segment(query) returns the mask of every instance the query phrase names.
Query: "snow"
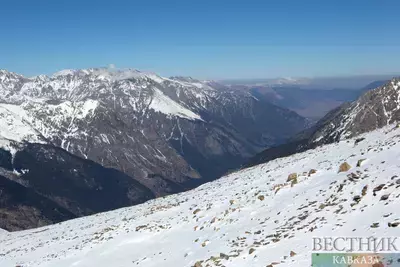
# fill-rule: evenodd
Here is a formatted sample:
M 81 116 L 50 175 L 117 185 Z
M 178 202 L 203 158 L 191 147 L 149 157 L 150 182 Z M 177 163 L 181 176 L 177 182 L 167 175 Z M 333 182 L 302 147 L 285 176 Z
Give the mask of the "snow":
M 6 104 L 0 104 L 0 147 L 5 148 L 14 154 L 16 150 L 11 144 L 27 141 L 33 143 L 44 143 L 48 142 L 42 137 L 50 138 L 62 131 L 61 139 L 63 138 L 61 148 L 69 149 L 70 142 L 65 140 L 76 135 L 84 134 L 84 131 L 78 129 L 76 125 L 81 121 L 93 116 L 96 109 L 100 103 L 96 100 L 88 99 L 85 101 L 74 101 L 76 102 L 66 101 L 55 105 L 43 103 L 28 103 L 20 105 Z M 51 120 L 48 119 L 50 116 Z
M 24 120 L 25 112 L 20 106 L 7 104 L 0 104 L 0 138 L 4 141 L 0 141 L 0 147 L 4 146 L 8 143 L 7 140 L 12 141 L 20 142 L 25 141 L 36 142 L 40 142 L 41 138 L 39 137 L 39 133 L 26 121 Z
M 120 266 L 162 267 L 192 266 L 199 261 L 203 261 L 202 266 L 263 267 L 277 261 L 281 267 L 310 266 L 312 237 L 336 236 L 379 237 L 400 235 L 400 228 L 388 227 L 388 223 L 397 222 L 400 218 L 399 206 L 400 184 L 398 159 L 400 155 L 400 129 L 391 125 L 382 129 L 363 135 L 364 140 L 355 145 L 354 139 L 325 146 L 236 172 L 187 192 L 149 201 L 140 205 L 81 218 L 42 228 L 12 233 L 0 233 L 0 266 L 11 267 L 18 265 L 26 267 L 65 267 Z M 288 175 L 295 172 L 299 175 L 297 184 L 286 183 Z M 351 165 L 350 171 L 338 173 L 339 165 L 346 161 Z M 373 196 L 372 190 L 381 184 L 386 185 Z M 357 195 L 362 196 L 358 204 L 352 199 Z M 384 201 L 379 199 L 389 193 L 389 199 Z M 361 159 L 365 159 L 359 168 L 356 163 Z M 379 223 L 379 228 L 370 227 L 375 223 Z M 307 175 L 312 168 L 317 173 Z M 296 256 L 290 257 L 290 251 L 296 252 Z M 368 186 L 364 197 L 361 192 Z M 250 249 L 256 249 L 250 255 Z
M 64 69 L 66 70 L 62 70 L 57 72 L 52 75 L 52 77 L 65 76 L 70 75 L 74 75 L 76 71 L 72 69 Z
M 81 107 L 80 114 L 81 117 L 79 118 L 84 118 L 88 116 L 90 114 L 94 115 L 93 114 L 95 110 L 99 105 L 99 102 L 95 100 L 89 99 L 84 102 L 83 103 Z
M 197 114 L 186 108 L 174 101 L 163 93 L 163 92 L 157 89 L 154 89 L 154 94 L 151 103 L 150 102 L 149 108 L 150 108 L 157 112 L 172 116 L 176 116 L 187 119 L 192 120 L 202 120 L 200 116 Z

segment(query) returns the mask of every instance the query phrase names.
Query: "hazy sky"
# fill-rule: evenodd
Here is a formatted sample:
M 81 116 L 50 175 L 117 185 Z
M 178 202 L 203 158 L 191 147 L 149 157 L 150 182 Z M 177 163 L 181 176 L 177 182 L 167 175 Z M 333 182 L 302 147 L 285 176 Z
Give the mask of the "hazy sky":
M 49 0 L 3 0 L 0 7 L 0 67 L 27 75 L 48 74 L 67 68 L 82 68 L 106 66 L 112 64 L 121 68 L 130 67 L 159 73 L 163 75 L 188 75 L 200 78 L 219 79 L 240 79 L 297 76 L 324 76 L 395 73 L 400 73 L 400 44 L 399 25 L 400 1 L 384 0 L 359 1 L 355 0 L 321 0 L 317 1 L 297 0 L 251 1 L 203 0 L 169 1 L 133 0 L 129 1 Z

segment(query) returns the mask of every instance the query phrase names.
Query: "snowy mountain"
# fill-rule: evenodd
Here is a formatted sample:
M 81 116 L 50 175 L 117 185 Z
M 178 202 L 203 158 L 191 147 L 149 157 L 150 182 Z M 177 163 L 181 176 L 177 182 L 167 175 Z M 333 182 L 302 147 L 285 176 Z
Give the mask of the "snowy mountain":
M 67 196 L 54 193 L 43 185 L 56 174 L 53 169 L 40 167 L 45 163 L 59 167 L 59 161 L 50 161 L 50 154 L 56 159 L 66 160 L 66 166 L 91 166 L 94 162 L 102 167 L 115 169 L 120 172 L 114 177 L 126 175 L 132 179 L 131 183 L 117 190 L 128 190 L 132 185 L 136 191 L 144 192 L 139 185 L 144 185 L 149 191 L 135 198 L 128 193 L 123 195 L 127 198 L 108 208 L 121 207 L 145 201 L 148 195 L 159 196 L 180 192 L 216 178 L 230 170 L 237 168 L 250 157 L 267 147 L 281 142 L 306 127 L 307 121 L 295 113 L 278 107 L 253 97 L 250 93 L 238 91 L 211 81 L 202 81 L 191 78 L 179 77 L 164 78 L 152 73 L 146 73 L 131 69 L 123 70 L 98 68 L 79 70 L 63 70 L 51 76 L 42 75 L 29 78 L 4 70 L 0 71 L 0 149 L 10 152 L 0 162 L 6 162 L 10 171 L 21 169 L 16 158 L 30 167 L 28 172 L 20 173 L 17 180 L 46 196 L 77 216 L 87 215 L 104 210 L 105 206 L 94 208 L 78 205 L 84 202 L 71 195 Z M 93 178 L 99 187 L 108 190 L 100 181 L 102 176 L 98 174 Z M 92 176 L 85 168 L 73 168 L 84 172 L 83 177 Z M 33 174 L 41 175 L 41 184 L 33 185 L 36 178 Z M 76 176 L 69 174 L 65 181 L 73 182 Z M 89 185 L 85 190 L 94 190 L 98 187 Z
M 395 78 L 379 87 L 365 92 L 356 100 L 350 103 L 346 103 L 332 110 L 324 117 L 311 127 L 301 132 L 295 136 L 286 144 L 267 149 L 254 157 L 246 165 L 251 166 L 265 162 L 278 157 L 283 157 L 317 147 L 321 145 L 335 142 L 356 136 L 360 134 L 380 128 L 400 120 L 400 80 Z
M 227 266 L 231 267 L 254 266 L 310 266 L 312 243 L 312 237 L 328 237 L 333 235 L 363 237 L 392 237 L 400 235 L 400 214 L 397 207 L 400 203 L 400 184 L 398 159 L 400 155 L 400 129 L 393 124 L 363 135 L 355 139 L 345 140 L 236 172 L 187 192 L 156 199 L 136 206 L 72 220 L 42 228 L 12 233 L 0 232 L 0 265 L 6 267 L 34 267 L 140 266 L 146 267 L 157 266 Z
M 400 119 L 400 81 L 397 77 L 389 82 L 375 89 L 368 91 L 351 104 L 345 104 L 338 109 L 331 112 L 317 124 L 317 128 L 311 137 L 311 142 L 320 144 L 344 139 L 350 137 L 388 125 Z
M 107 167 L 113 167 L 135 177 L 141 178 L 158 177 L 140 181 L 160 195 L 170 192 L 168 188 L 156 188 L 162 183 L 183 183 L 198 177 L 215 178 L 267 146 L 280 142 L 305 127 L 306 121 L 295 113 L 259 101 L 247 93 L 233 91 L 228 88 L 209 81 L 204 82 L 190 78 L 176 77 L 164 78 L 151 73 L 145 73 L 135 70 L 111 70 L 98 68 L 83 70 L 63 70 L 49 77 L 43 75 L 27 79 L 19 75 L 4 71 L 0 72 L 0 102 L 0 113 L 7 125 L 16 125 L 13 121 L 18 120 L 24 136 L 18 137 L 17 142 L 22 140 L 33 142 L 44 140 L 79 156 L 93 160 Z M 9 131 L 10 126 L 3 128 Z

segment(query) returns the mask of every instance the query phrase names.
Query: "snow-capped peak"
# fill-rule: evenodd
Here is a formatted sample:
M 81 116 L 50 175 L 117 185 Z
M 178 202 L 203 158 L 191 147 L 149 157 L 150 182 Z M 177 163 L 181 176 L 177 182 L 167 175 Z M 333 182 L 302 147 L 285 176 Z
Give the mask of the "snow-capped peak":
M 52 75 L 52 77 L 57 78 L 55 77 L 64 76 L 74 75 L 77 71 L 78 70 L 68 69 L 64 69 L 66 70 L 62 70 L 57 72 Z

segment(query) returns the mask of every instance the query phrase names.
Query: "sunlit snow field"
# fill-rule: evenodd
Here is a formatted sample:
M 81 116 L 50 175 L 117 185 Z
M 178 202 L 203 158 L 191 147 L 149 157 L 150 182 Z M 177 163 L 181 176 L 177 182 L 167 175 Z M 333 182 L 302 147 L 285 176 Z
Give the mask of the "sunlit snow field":
M 275 262 L 282 266 L 310 266 L 313 236 L 400 236 L 400 227 L 389 227 L 388 223 L 400 222 L 399 200 L 400 190 L 400 130 L 393 124 L 382 129 L 363 135 L 366 139 L 356 144 L 354 139 L 322 147 L 236 172 L 187 192 L 153 200 L 137 206 L 89 216 L 42 228 L 12 233 L 0 231 L 0 267 L 24 266 L 81 267 L 166 266 L 174 267 L 183 266 L 266 266 Z M 351 167 L 349 171 L 339 172 L 339 166 L 346 161 Z M 291 173 L 298 173 L 297 183 L 286 182 Z

